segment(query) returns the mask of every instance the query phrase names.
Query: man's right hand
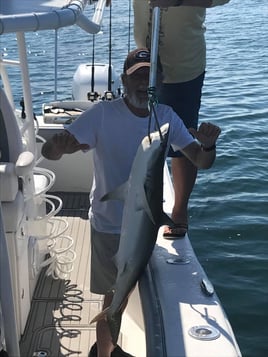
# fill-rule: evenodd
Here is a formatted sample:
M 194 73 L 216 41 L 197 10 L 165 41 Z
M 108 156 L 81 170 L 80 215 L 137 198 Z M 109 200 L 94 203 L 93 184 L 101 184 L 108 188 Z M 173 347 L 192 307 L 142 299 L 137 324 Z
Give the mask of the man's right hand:
M 42 147 L 42 155 L 46 158 L 50 160 L 58 160 L 61 158 L 63 154 L 71 154 L 80 150 L 89 150 L 89 145 L 85 144 L 81 144 L 77 141 L 75 137 L 67 131 L 63 131 L 62 133 L 58 134 L 56 134 L 45 143 Z

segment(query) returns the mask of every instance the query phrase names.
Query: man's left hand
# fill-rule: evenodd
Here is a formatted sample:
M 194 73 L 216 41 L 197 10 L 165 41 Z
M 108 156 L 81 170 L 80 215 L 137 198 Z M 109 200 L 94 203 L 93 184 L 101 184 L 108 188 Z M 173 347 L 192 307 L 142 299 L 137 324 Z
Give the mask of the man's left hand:
M 197 131 L 195 128 L 189 128 L 189 132 L 201 143 L 204 148 L 208 148 L 213 146 L 216 142 L 221 132 L 221 129 L 217 126 L 211 123 L 204 123 L 206 122 L 202 123 L 201 124 Z

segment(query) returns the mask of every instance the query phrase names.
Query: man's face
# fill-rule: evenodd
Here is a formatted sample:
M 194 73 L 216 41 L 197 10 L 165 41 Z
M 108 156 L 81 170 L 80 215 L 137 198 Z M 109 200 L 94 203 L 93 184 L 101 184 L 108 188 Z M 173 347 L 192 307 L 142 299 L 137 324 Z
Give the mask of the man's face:
M 149 83 L 149 71 L 150 71 L 149 67 L 141 67 L 133 73 L 129 75 L 124 74 L 122 78 L 125 89 L 129 103 L 133 105 L 134 107 L 144 109 L 148 107 L 148 95 L 147 91 Z

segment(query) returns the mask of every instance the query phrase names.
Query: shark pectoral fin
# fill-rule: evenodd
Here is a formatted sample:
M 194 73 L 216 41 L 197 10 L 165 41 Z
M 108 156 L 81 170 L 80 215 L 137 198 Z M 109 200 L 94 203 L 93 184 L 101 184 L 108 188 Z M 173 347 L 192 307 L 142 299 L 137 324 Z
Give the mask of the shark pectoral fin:
M 107 316 L 107 312 L 109 308 L 109 307 L 106 308 L 94 317 L 90 322 L 91 325 L 93 323 L 101 320 L 104 319 L 106 320 Z
M 114 200 L 118 200 L 125 201 L 126 195 L 127 195 L 128 187 L 128 181 L 119 186 L 114 190 L 104 195 L 100 200 L 101 201 Z
M 139 191 L 140 195 L 137 194 L 136 199 L 136 210 L 141 210 L 143 209 L 145 211 L 152 222 L 154 224 L 156 224 L 149 205 L 148 202 L 146 195 L 146 193 L 144 187 Z

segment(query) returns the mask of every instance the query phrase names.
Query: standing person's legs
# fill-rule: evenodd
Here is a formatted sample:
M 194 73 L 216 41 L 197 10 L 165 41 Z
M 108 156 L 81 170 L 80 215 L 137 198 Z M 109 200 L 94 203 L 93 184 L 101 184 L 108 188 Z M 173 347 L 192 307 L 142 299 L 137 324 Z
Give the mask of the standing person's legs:
M 90 290 L 94 293 L 104 295 L 104 299 L 102 311 L 112 303 L 113 294 L 111 290 L 115 283 L 117 274 L 117 269 L 114 261 L 114 257 L 118 250 L 120 238 L 120 234 L 109 234 L 96 231 L 91 224 L 91 273 Z M 132 357 L 131 355 L 124 351 L 118 346 L 113 345 L 109 327 L 106 319 L 97 321 L 96 330 L 97 342 L 92 347 L 89 353 L 88 357 Z M 125 307 L 122 308 L 122 314 Z
M 112 300 L 113 294 L 108 292 L 113 286 L 115 282 L 117 271 L 113 258 L 118 250 L 120 235 L 109 234 L 96 231 L 91 224 L 91 275 L 90 290 L 94 293 L 104 295 L 104 300 L 102 310 L 109 306 Z M 103 319 L 97 322 L 96 326 L 97 346 L 97 356 L 109 357 L 114 348 L 107 321 Z
M 174 153 L 171 148 L 168 156 L 172 157 L 171 163 L 174 191 L 174 204 L 172 212 L 172 218 L 175 224 L 175 227 L 166 227 L 164 231 L 164 237 L 176 237 L 184 236 L 188 228 L 188 202 L 197 177 L 197 169 L 188 159 L 179 152 Z M 171 84 L 163 84 L 160 93 L 160 102 L 171 106 L 184 122 L 185 126 L 188 128 L 192 127 L 197 129 L 198 123 L 198 118 L 201 101 L 202 88 L 204 79 L 204 73 L 195 79 L 188 82 Z

